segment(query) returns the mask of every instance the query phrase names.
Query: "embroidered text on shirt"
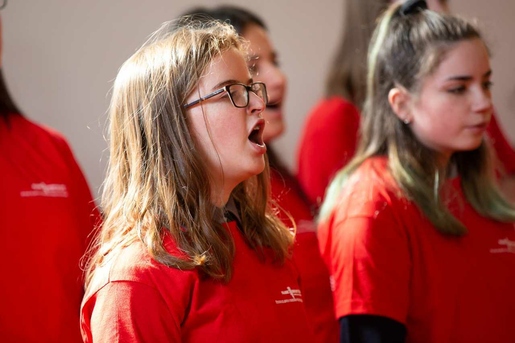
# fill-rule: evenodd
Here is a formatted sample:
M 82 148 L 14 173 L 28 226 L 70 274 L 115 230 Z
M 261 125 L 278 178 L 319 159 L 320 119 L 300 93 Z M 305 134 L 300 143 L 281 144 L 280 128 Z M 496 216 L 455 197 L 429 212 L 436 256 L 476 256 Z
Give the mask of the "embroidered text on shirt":
M 302 295 L 300 289 L 292 289 L 291 287 L 287 287 L 287 289 L 282 291 L 281 292 L 282 295 L 289 296 L 285 299 L 277 300 L 275 300 L 276 304 L 281 304 L 295 302 L 303 302 L 302 297 Z
M 23 191 L 19 192 L 21 197 L 57 197 L 68 198 L 68 192 L 66 184 L 47 184 L 43 182 L 38 183 L 31 183 L 31 190 Z
M 498 248 L 494 248 L 490 249 L 491 254 L 492 253 L 515 253 L 515 241 L 512 241 L 507 238 L 502 239 L 498 240 L 498 244 L 502 247 Z

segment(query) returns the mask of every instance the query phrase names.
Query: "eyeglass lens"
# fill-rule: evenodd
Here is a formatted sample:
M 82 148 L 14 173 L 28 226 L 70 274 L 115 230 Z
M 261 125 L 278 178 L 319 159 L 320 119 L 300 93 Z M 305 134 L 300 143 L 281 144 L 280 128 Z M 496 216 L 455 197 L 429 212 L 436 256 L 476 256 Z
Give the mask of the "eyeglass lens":
M 259 97 L 266 102 L 265 96 L 264 94 L 263 85 L 258 83 L 253 83 L 250 87 L 239 84 L 235 84 L 228 87 L 229 92 L 234 103 L 238 107 L 244 107 L 248 106 L 249 98 L 249 89 Z

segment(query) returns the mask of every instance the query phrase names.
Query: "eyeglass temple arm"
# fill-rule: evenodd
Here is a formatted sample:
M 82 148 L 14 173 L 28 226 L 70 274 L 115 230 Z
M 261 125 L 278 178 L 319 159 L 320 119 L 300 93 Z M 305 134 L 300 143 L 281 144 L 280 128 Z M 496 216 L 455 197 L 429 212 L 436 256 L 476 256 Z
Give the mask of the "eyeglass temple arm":
M 210 98 L 219 94 L 225 91 L 226 91 L 226 87 L 214 91 L 214 92 L 207 95 L 191 102 L 182 106 L 184 107 L 182 108 L 186 109 L 195 105 Z

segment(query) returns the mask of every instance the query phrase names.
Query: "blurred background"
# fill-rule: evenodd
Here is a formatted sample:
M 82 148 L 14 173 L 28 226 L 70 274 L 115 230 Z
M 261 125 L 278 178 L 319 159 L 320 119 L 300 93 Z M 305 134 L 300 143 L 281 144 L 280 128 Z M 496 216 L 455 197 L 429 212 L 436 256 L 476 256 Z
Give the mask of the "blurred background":
M 290 81 L 286 106 L 287 132 L 274 145 L 294 172 L 297 141 L 306 114 L 322 95 L 328 66 L 341 35 L 344 6 L 344 0 L 310 0 L 306 1 L 284 0 L 253 1 L 177 0 L 172 1 L 156 0 L 139 1 L 65 0 L 31 1 L 11 0 L 2 12 L 4 43 L 4 74 L 11 92 L 22 111 L 31 119 L 55 128 L 67 137 L 87 177 L 94 195 L 99 194 L 108 156 L 105 134 L 106 115 L 112 83 L 120 66 L 162 22 L 172 19 L 193 6 L 199 5 L 234 4 L 250 9 L 260 15 L 268 25 L 273 42 L 279 53 L 279 60 Z M 451 12 L 478 19 L 492 51 L 493 57 L 493 96 L 500 123 L 510 142 L 515 143 L 515 69 L 512 64 L 515 59 L 515 2 L 503 0 L 451 0 L 450 5 Z

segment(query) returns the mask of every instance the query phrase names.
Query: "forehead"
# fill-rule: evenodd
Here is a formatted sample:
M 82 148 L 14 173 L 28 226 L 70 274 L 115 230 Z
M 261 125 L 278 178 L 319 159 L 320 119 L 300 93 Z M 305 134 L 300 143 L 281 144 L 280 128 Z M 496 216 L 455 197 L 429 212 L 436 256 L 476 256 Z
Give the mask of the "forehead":
M 199 88 L 206 90 L 212 90 L 218 87 L 223 83 L 227 81 L 235 81 L 244 83 L 248 83 L 250 77 L 243 51 L 234 48 L 230 48 L 219 55 L 213 58 L 199 82 Z
M 490 71 L 490 59 L 488 51 L 484 43 L 481 39 L 475 38 L 476 39 L 464 40 L 456 43 L 451 46 L 447 50 L 434 70 L 432 74 L 437 78 L 443 78 L 451 76 L 470 76 L 483 75 Z
M 273 50 L 272 44 L 269 38 L 268 34 L 266 30 L 260 26 L 255 24 L 249 24 L 245 29 L 243 33 L 243 37 L 249 42 L 249 54 L 254 55 L 267 54 Z

